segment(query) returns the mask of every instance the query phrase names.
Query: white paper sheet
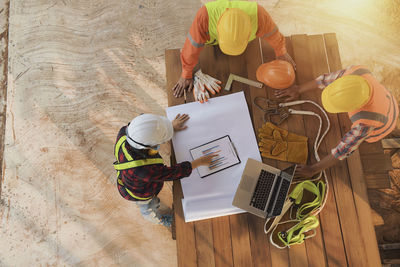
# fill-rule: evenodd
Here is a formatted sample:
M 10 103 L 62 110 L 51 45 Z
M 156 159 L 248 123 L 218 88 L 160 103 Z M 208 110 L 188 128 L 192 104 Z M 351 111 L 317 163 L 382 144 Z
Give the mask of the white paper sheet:
M 229 135 L 234 144 L 239 157 L 241 159 L 241 163 L 201 179 L 197 171 L 193 171 L 190 177 L 182 179 L 181 181 L 184 198 L 182 201 L 184 214 L 186 222 L 216 217 L 244 212 L 244 211 L 232 206 L 232 201 L 241 177 L 247 158 L 252 158 L 261 161 L 255 136 L 244 94 L 243 92 L 213 98 L 203 104 L 196 102 L 166 108 L 167 116 L 172 121 L 178 113 L 182 114 L 184 113 L 189 114 L 190 118 L 186 124 L 189 127 L 185 130 L 175 133 L 172 140 L 177 162 L 187 161 L 191 161 L 190 149 L 225 135 Z

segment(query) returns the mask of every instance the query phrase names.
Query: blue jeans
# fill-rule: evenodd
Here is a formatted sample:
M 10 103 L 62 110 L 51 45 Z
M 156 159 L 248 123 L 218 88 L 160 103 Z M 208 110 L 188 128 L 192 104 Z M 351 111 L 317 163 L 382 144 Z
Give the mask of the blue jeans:
M 162 216 L 159 212 L 160 203 L 160 199 L 156 196 L 154 196 L 154 197 L 148 200 L 144 201 L 137 201 L 135 202 L 140 209 L 140 211 L 143 217 L 147 220 L 151 222 L 156 224 L 160 224 L 161 222 L 161 216 Z

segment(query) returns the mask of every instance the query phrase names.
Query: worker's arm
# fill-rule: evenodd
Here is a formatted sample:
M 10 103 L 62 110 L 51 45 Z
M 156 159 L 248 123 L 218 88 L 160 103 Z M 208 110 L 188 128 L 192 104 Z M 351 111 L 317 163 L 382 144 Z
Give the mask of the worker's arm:
M 276 58 L 287 61 L 295 67 L 295 63 L 288 53 L 286 49 L 285 38 L 279 31 L 278 27 L 274 22 L 269 14 L 262 6 L 258 5 L 257 9 L 258 17 L 258 29 L 256 33 L 256 36 L 266 40 L 271 46 L 275 52 Z
M 150 165 L 137 168 L 135 172 L 135 176 L 140 177 L 140 179 L 147 182 L 168 181 L 178 180 L 182 178 L 188 177 L 192 172 L 192 170 L 201 166 L 206 166 L 210 165 L 211 161 L 217 155 L 213 154 L 211 155 L 204 156 L 190 162 L 186 161 L 182 162 L 170 167 L 160 164 Z
M 317 173 L 318 173 L 338 163 L 340 159 L 335 158 L 332 154 L 328 154 L 330 155 L 325 156 L 322 160 L 312 165 L 299 165 L 296 169 L 296 176 L 304 177 L 306 178 L 310 178 Z
M 286 89 L 280 90 L 275 90 L 275 97 L 280 98 L 287 97 L 285 100 L 286 102 L 291 101 L 298 99 L 301 94 L 318 89 L 323 90 L 327 86 L 337 79 L 343 76 L 346 70 L 347 70 L 353 66 L 350 66 L 344 69 L 330 73 L 320 75 L 320 76 L 315 79 L 300 85 L 294 85 Z
M 305 177 L 309 177 L 336 164 L 340 161 L 350 156 L 360 145 L 368 136 L 368 135 L 374 128 L 370 126 L 363 124 L 358 124 L 351 128 L 341 140 L 337 146 L 333 150 L 332 148 L 331 154 L 325 157 L 319 162 L 312 165 L 299 165 L 296 171 L 296 174 Z
M 305 83 L 301 85 L 294 85 L 286 89 L 280 90 L 275 90 L 275 96 L 278 98 L 288 97 L 285 100 L 286 102 L 291 101 L 298 99 L 301 94 L 307 92 L 312 91 L 318 89 L 318 84 L 316 80 L 312 80 L 310 81 Z
M 205 42 L 209 39 L 208 28 L 208 14 L 205 5 L 199 9 L 196 15 L 190 29 L 182 49 L 180 57 L 182 66 L 182 71 L 181 76 L 177 83 L 173 89 L 175 97 L 181 97 L 183 94 L 183 90 L 189 89 L 190 92 L 193 87 L 193 70 L 198 62 L 199 57 L 200 53 L 204 46 Z

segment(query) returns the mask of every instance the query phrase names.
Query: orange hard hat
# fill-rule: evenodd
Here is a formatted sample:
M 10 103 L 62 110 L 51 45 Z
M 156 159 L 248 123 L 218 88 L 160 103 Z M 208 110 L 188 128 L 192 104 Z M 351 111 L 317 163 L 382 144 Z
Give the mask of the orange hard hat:
M 258 81 L 262 82 L 268 86 L 275 89 L 284 89 L 290 87 L 293 83 L 295 79 L 295 73 L 293 67 L 289 62 L 281 60 L 274 60 L 270 62 L 266 63 L 259 66 L 256 72 L 256 76 Z

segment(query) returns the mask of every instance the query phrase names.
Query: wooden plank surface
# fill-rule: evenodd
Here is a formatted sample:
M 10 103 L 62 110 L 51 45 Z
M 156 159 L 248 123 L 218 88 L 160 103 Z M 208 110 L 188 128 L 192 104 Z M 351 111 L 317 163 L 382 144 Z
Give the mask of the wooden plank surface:
M 389 148 L 387 149 L 394 148 L 400 148 L 400 138 L 390 138 L 386 139 L 382 139 L 381 143 L 382 143 L 383 148 Z
M 368 189 L 389 189 L 391 186 L 390 179 L 390 175 L 386 172 L 382 173 L 366 173 L 364 176 L 366 181 L 366 185 Z
M 248 226 L 247 219 L 247 214 L 243 213 L 229 216 L 230 224 L 231 228 L 232 246 L 233 262 L 235 267 L 243 267 L 252 266 L 253 264 L 252 260 L 250 242 Z
M 290 265 L 289 257 L 289 253 L 287 249 L 279 249 L 269 243 L 270 254 L 271 258 L 271 266 L 275 266 L 284 267 Z M 263 62 L 266 63 L 275 59 L 275 54 L 273 49 L 269 45 L 266 41 L 262 41 L 261 43 L 263 55 Z M 263 162 L 270 165 L 275 167 L 279 167 L 277 161 L 265 158 L 262 158 Z M 274 99 L 273 94 L 271 88 L 265 86 L 266 90 L 266 94 L 269 99 Z M 259 125 L 260 121 L 264 122 L 264 115 L 262 111 L 263 119 L 259 119 L 256 121 Z M 258 134 L 258 129 L 256 130 L 257 134 Z M 268 237 L 269 239 L 269 234 Z
M 215 267 L 228 267 L 233 266 L 232 244 L 231 243 L 231 231 L 229 221 L 229 216 L 225 216 L 212 219 L 214 244 L 214 249 Z
M 376 237 L 371 218 L 371 212 L 368 200 L 367 193 L 359 152 L 357 151 L 347 159 L 347 163 L 349 178 L 349 183 L 345 184 L 352 189 L 353 196 L 357 217 L 357 222 L 353 219 L 347 223 L 358 226 L 353 230 L 352 238 L 355 238 L 354 231 L 359 233 L 358 239 L 355 243 L 356 247 L 350 250 L 346 249 L 348 257 L 348 261 L 351 266 L 360 266 L 365 256 L 365 263 L 362 263 L 362 266 L 381 266 L 379 252 L 377 245 Z M 340 58 L 338 49 L 330 49 L 333 47 L 337 47 L 337 42 L 335 34 L 324 34 L 325 41 L 328 52 L 327 56 L 330 63 L 330 71 L 335 71 L 341 68 L 335 60 Z M 340 123 L 341 134 L 345 135 L 345 130 L 349 128 L 350 122 L 346 114 L 339 114 L 338 118 Z M 349 218 L 341 215 L 342 229 L 349 229 L 351 225 L 343 228 L 344 221 Z M 346 243 L 351 243 L 347 241 Z
M 175 183 L 174 194 L 177 235 L 178 261 L 179 266 L 325 266 L 379 266 L 378 250 L 372 224 L 368 200 L 364 198 L 366 194 L 365 183 L 360 180 L 363 176 L 359 170 L 361 163 L 358 155 L 358 162 L 351 162 L 353 168 L 344 161 L 327 171 L 329 184 L 329 197 L 325 207 L 319 216 L 320 226 L 317 230 L 317 236 L 289 249 L 280 250 L 272 246 L 263 231 L 264 220 L 250 214 L 241 214 L 184 224 L 181 200 L 182 194 L 179 183 Z M 321 74 L 341 68 L 340 60 L 336 38 L 334 34 L 312 36 L 298 35 L 287 38 L 287 49 L 297 63 L 297 83 L 303 83 Z M 229 57 L 220 52 L 219 47 L 205 47 L 200 58 L 200 67 L 204 72 L 220 79 L 224 86 L 230 73 L 256 80 L 255 73 L 261 62 L 258 39 L 248 44 L 246 52 L 238 57 Z M 264 121 L 264 113 L 252 104 L 257 96 L 274 98 L 273 91 L 267 87 L 258 89 L 234 81 L 231 92 L 222 91 L 218 96 L 240 91 L 244 91 L 256 134 Z M 312 152 L 318 123 L 315 118 L 303 116 L 292 116 L 280 126 L 296 133 L 310 136 L 309 148 Z M 333 126 L 320 148 L 321 157 L 329 153 L 341 138 L 346 124 L 334 114 L 328 114 Z M 180 73 L 179 50 L 166 51 L 167 77 L 167 88 L 171 88 L 178 78 Z M 265 63 L 275 58 L 274 51 L 266 42 L 262 41 L 262 49 Z M 263 158 L 263 162 L 282 168 L 289 164 Z M 183 103 L 183 99 L 176 99 L 168 92 L 169 106 Z M 307 94 L 303 98 L 320 102 L 319 95 Z M 303 104 L 299 109 L 319 111 Z M 362 219 L 368 211 L 369 215 L 365 223 Z M 313 155 L 309 155 L 311 162 L 315 162 Z M 188 96 L 188 102 L 193 100 L 193 96 Z
M 362 158 L 362 165 L 364 172 L 369 173 L 381 173 L 382 171 L 386 171 L 386 173 L 394 168 L 392 166 L 390 154 L 382 154 L 384 153 L 378 154 L 377 153 L 375 154 L 364 155 Z
M 353 235 L 359 232 L 360 226 L 358 223 L 358 218 L 356 206 L 355 206 L 349 174 L 345 160 L 338 163 L 335 168 L 331 168 L 330 171 L 331 172 L 336 199 L 342 232 L 348 264 L 351 266 L 367 266 L 365 245 L 363 243 L 362 237 Z M 340 61 L 337 60 L 338 56 L 338 49 L 335 35 L 324 35 L 327 52 L 328 60 L 331 72 L 341 69 Z M 342 136 L 341 130 L 342 126 L 331 129 L 329 136 L 327 139 L 327 146 L 331 148 L 335 147 Z M 334 125 L 340 125 L 337 116 L 333 114 L 330 114 L 331 123 Z
M 307 64 L 302 67 L 308 70 L 305 77 L 300 77 L 308 81 L 322 74 L 328 72 L 328 70 L 325 53 L 325 48 L 322 36 L 320 35 L 314 35 L 312 36 L 308 36 L 297 41 L 303 43 L 304 49 L 303 51 L 296 50 L 297 53 L 296 58 L 303 57 L 302 63 L 303 61 Z M 316 237 L 306 241 L 307 250 L 309 262 L 309 266 L 327 266 L 327 260 L 325 256 L 325 245 L 323 241 L 322 234 L 321 224 L 317 229 L 317 233 Z M 315 139 L 318 131 L 319 123 L 318 118 L 314 116 L 305 116 L 304 119 L 306 132 L 306 136 L 309 136 L 309 140 L 310 162 L 316 162 L 315 156 L 313 152 L 314 150 Z M 303 99 L 311 100 L 320 105 L 320 94 L 313 92 L 308 94 L 304 95 Z M 322 112 L 314 106 L 308 104 L 303 106 L 319 115 L 323 117 Z M 319 150 L 319 155 L 325 155 L 327 152 L 325 146 L 321 146 Z M 322 130 L 326 128 L 326 123 L 323 118 Z M 317 216 L 320 221 L 322 216 Z M 294 42 L 294 48 L 296 46 Z
M 248 213 L 247 217 L 249 230 L 252 257 L 254 266 L 272 266 L 271 257 L 271 253 L 269 247 L 269 240 L 263 231 L 264 223 L 263 219 Z M 256 71 L 258 67 L 262 62 L 258 37 L 256 40 L 250 43 L 246 53 L 246 66 L 249 79 L 256 80 Z M 264 122 L 264 113 L 253 104 L 249 110 L 252 115 L 253 126 L 256 136 L 258 130 Z M 266 97 L 266 88 L 257 88 L 249 86 L 251 103 L 253 103 L 256 97 Z
M 187 244 L 195 244 L 194 223 L 185 223 L 181 201 L 183 197 L 180 181 L 174 181 L 173 186 L 173 195 L 174 211 L 176 235 L 178 266 L 197 266 L 197 256 L 196 247 Z M 179 105 L 184 103 L 184 98 L 174 98 L 171 90 L 181 74 L 181 65 L 179 55 L 179 49 L 165 51 L 166 72 L 168 103 L 169 106 Z
M 290 266 L 309 266 L 307 254 L 307 248 L 304 242 L 303 244 L 291 247 L 288 251 L 289 256 Z M 295 115 L 291 115 L 285 123 L 281 125 L 282 127 L 290 130 L 298 134 L 306 136 L 305 123 L 305 117 Z M 296 74 L 296 78 L 297 82 L 301 82 L 301 80 L 305 76 L 301 74 L 303 68 L 301 67 L 303 58 L 296 56 L 296 45 L 292 37 L 290 41 L 288 38 L 287 42 L 291 44 L 293 49 L 292 54 L 296 63 L 300 65 L 297 69 Z M 300 109 L 304 105 L 299 105 L 294 108 Z M 290 219 L 287 214 L 283 219 Z M 308 142 L 308 143 L 310 147 L 310 142 Z
M 215 267 L 214 253 L 213 234 L 212 228 L 212 224 L 211 220 L 203 220 L 195 222 L 195 234 L 196 242 L 197 262 L 198 266 L 206 266 Z

